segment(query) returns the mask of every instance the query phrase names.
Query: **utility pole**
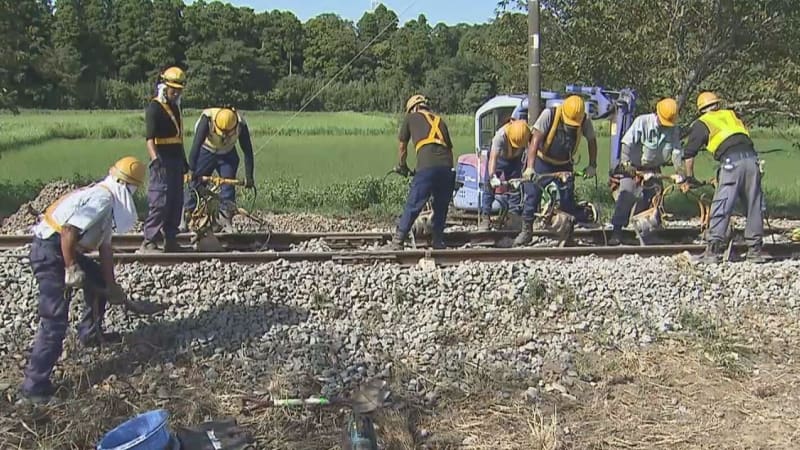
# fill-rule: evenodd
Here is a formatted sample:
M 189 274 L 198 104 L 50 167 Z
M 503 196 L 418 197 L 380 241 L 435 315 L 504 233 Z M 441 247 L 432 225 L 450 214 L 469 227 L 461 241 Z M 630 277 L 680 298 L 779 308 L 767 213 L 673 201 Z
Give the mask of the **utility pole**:
M 540 112 L 541 94 L 540 67 L 540 36 L 539 31 L 540 27 L 539 22 L 540 5 L 538 0 L 528 0 L 528 30 L 529 34 L 528 51 L 529 58 L 528 89 L 528 98 L 529 102 L 528 111 L 528 122 L 531 127 L 538 117 Z

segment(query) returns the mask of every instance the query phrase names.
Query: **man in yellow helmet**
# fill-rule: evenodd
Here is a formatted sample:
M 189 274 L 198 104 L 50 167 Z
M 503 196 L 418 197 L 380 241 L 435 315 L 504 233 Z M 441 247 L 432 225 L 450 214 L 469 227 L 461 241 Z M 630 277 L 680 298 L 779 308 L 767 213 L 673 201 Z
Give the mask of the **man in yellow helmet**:
M 69 298 L 64 291 L 90 284 L 103 290 L 83 289 L 86 308 L 78 327 L 79 341 L 86 346 L 97 346 L 100 341 L 107 343 L 120 342 L 122 337 L 117 333 L 104 333 L 102 323 L 108 299 L 117 304 L 118 297 L 126 295 L 115 279 L 111 241 L 112 233 L 126 233 L 132 229 L 137 219 L 133 194 L 144 182 L 146 166 L 134 157 L 125 157 L 116 162 L 105 179 L 98 183 L 69 193 L 49 206 L 33 229 L 33 239 L 30 251 L 30 264 L 39 287 L 38 311 L 40 323 L 31 351 L 20 392 L 21 396 L 34 402 L 47 402 L 56 390 L 50 381 L 51 372 L 62 352 L 63 340 L 68 327 Z M 100 265 L 84 254 L 95 250 L 99 251 Z
M 522 177 L 523 157 L 532 135 L 525 119 L 513 118 L 509 122 L 498 129 L 492 141 L 487 164 L 483 176 L 484 181 L 482 185 L 479 224 L 479 229 L 484 231 L 490 228 L 488 219 L 491 213 L 495 195 L 495 189 L 501 185 L 502 181 Z M 521 193 L 514 192 L 509 194 L 509 204 L 521 209 Z M 514 211 L 517 215 L 520 211 Z
M 254 170 L 254 157 L 251 139 L 248 126 L 245 120 L 235 109 L 228 107 L 222 108 L 208 108 L 203 111 L 195 126 L 195 135 L 189 157 L 189 165 L 193 178 L 189 186 L 195 190 L 200 184 L 199 177 L 212 175 L 215 170 L 222 178 L 236 178 L 240 160 L 236 148 L 237 141 L 241 145 L 245 161 L 245 177 L 246 187 L 254 186 L 253 174 Z M 228 222 L 232 216 L 232 209 L 235 204 L 235 189 L 230 185 L 222 185 L 220 193 L 220 198 L 223 203 L 222 214 Z M 188 222 L 187 217 L 196 207 L 196 198 L 191 191 L 186 194 L 184 205 L 184 214 L 182 226 Z
M 639 181 L 635 176 L 637 171 L 652 174 L 661 173 L 661 167 L 671 162 L 676 170 L 680 167 L 682 153 L 679 129 L 676 125 L 678 114 L 678 104 L 673 98 L 664 98 L 656 103 L 656 111 L 636 117 L 622 138 L 619 166 L 611 169 L 619 182 L 614 213 L 611 220 L 613 231 L 608 245 L 620 245 L 622 238 L 622 229 L 628 224 L 632 209 L 635 205 L 635 215 L 650 207 L 654 196 L 664 188 L 660 179 L 654 177 Z M 636 191 L 641 189 L 641 198 L 637 201 Z
M 533 127 L 533 134 L 526 156 L 526 166 L 522 177 L 531 180 L 537 174 L 560 172 L 573 172 L 573 159 L 578 149 L 581 135 L 588 141 L 589 164 L 585 171 L 585 177 L 596 176 L 597 158 L 597 141 L 591 120 L 586 116 L 584 101 L 580 96 L 572 95 L 564 100 L 563 104 L 542 110 Z M 530 181 L 523 184 L 525 198 L 522 216 L 523 220 L 522 230 L 513 242 L 515 246 L 527 245 L 533 239 L 532 226 L 541 202 L 543 187 L 555 180 L 559 188 L 561 211 L 573 215 L 578 222 L 590 222 L 583 211 L 577 211 L 574 196 L 574 179 L 570 178 L 565 184 L 556 178 L 544 176 L 538 179 L 536 183 Z
M 746 211 L 746 226 L 744 235 L 748 248 L 747 259 L 754 262 L 762 262 L 763 228 L 763 210 L 764 200 L 761 183 L 761 173 L 757 154 L 747 128 L 732 110 L 720 108 L 721 101 L 713 92 L 702 92 L 697 99 L 697 107 L 701 115 L 691 126 L 684 152 L 686 181 L 691 187 L 699 184 L 694 177 L 694 157 L 705 147 L 720 164 L 717 170 L 717 187 L 711 204 L 708 245 L 701 261 L 709 263 L 719 263 L 726 246 L 726 238 L 729 222 L 737 200 L 742 200 Z M 681 182 L 683 177 L 679 177 L 676 181 Z
M 176 240 L 180 225 L 183 200 L 183 176 L 190 170 L 183 145 L 183 125 L 180 104 L 180 100 L 185 83 L 185 72 L 177 67 L 170 67 L 161 74 L 156 96 L 152 99 L 145 110 L 146 144 L 150 159 L 149 170 L 148 201 L 149 211 L 144 223 L 144 236 L 142 251 L 149 252 L 158 250 L 158 242 L 163 240 L 163 251 L 168 252 L 181 250 Z
M 440 116 L 432 112 L 427 98 L 421 95 L 413 95 L 406 103 L 406 116 L 399 130 L 399 163 L 395 171 L 406 175 L 410 172 L 407 164 L 408 142 L 412 141 L 416 154 L 416 171 L 412 181 L 405 208 L 397 227 L 391 244 L 394 249 L 401 249 L 412 226 L 422 210 L 429 197 L 433 196 L 432 237 L 433 247 L 439 249 L 445 247 L 443 235 L 449 204 L 453 194 L 455 179 L 453 168 L 453 146 L 446 123 Z

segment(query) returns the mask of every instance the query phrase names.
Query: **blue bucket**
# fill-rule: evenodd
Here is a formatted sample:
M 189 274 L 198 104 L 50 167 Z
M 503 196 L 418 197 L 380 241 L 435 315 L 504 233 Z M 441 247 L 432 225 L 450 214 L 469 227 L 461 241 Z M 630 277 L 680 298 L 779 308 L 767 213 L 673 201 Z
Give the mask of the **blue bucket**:
M 171 444 L 171 436 L 167 426 L 169 414 L 164 408 L 143 413 L 123 423 L 106 434 L 97 446 L 97 450 L 166 450 Z

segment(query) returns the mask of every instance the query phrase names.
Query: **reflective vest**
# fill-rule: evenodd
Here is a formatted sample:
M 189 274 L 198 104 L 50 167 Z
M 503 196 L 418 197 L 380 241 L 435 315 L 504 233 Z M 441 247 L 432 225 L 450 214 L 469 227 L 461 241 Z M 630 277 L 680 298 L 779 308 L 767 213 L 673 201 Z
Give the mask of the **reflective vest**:
M 87 186 L 87 187 L 74 191 L 68 193 L 60 197 L 47 208 L 43 214 L 43 221 L 57 233 L 61 233 L 63 225 L 56 220 L 54 216 L 55 211 L 61 202 L 70 196 L 79 192 L 90 189 L 95 186 Z M 84 231 L 79 237 L 79 247 L 85 251 L 90 251 L 98 248 L 102 239 L 103 233 L 90 236 L 85 229 Z M 98 185 L 111 194 L 111 190 L 105 185 L 100 184 Z
M 737 134 L 743 134 L 749 137 L 749 132 L 739 118 L 730 110 L 718 110 L 705 113 L 698 118 L 709 128 L 709 137 L 706 149 L 713 154 L 717 151 L 721 143 L 731 136 Z
M 511 147 L 510 139 L 509 141 L 508 137 L 509 129 L 513 123 L 508 121 L 503 127 L 504 132 L 506 136 L 506 149 L 505 154 L 501 156 L 507 160 L 514 160 L 520 158 L 522 154 L 527 148 L 527 143 L 520 147 L 515 149 Z
M 417 142 L 415 146 L 416 153 L 424 146 L 428 144 L 438 144 L 447 147 L 446 141 L 443 133 L 440 127 L 441 117 L 426 111 L 418 111 L 423 116 L 430 126 L 430 131 L 427 137 Z
M 562 117 L 561 106 L 557 106 L 553 112 L 553 117 L 551 126 L 542 149 L 538 151 L 539 158 L 548 163 L 556 165 L 564 165 L 572 162 L 574 156 L 577 151 L 582 131 L 582 124 L 573 130 L 569 130 L 562 123 Z M 571 157 L 565 160 L 556 159 L 550 156 L 551 150 L 554 144 L 559 151 L 568 150 Z
M 183 144 L 182 128 L 172 110 L 166 102 L 162 102 L 158 97 L 153 98 L 153 100 L 159 103 L 172 122 L 177 131 L 176 135 L 169 137 L 158 137 L 154 138 L 154 143 L 158 145 Z
M 242 119 L 237 112 L 238 122 L 236 129 L 229 135 L 225 136 L 221 136 L 215 133 L 214 118 L 221 108 L 208 108 L 202 111 L 202 116 L 208 117 L 209 123 L 209 132 L 203 144 L 203 147 L 212 153 L 218 153 L 222 154 L 230 152 L 234 147 L 238 139 L 240 132 L 240 124 L 242 123 Z M 197 129 L 197 123 L 194 128 Z

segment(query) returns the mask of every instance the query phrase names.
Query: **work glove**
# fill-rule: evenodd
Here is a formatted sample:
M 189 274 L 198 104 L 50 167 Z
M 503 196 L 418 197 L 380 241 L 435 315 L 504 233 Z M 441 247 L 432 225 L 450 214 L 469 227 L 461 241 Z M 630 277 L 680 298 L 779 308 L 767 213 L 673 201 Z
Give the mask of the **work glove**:
M 400 164 L 394 168 L 394 171 L 399 174 L 403 176 L 409 176 L 410 172 L 410 171 L 409 167 L 405 164 Z
M 535 173 L 534 169 L 529 167 L 530 168 L 527 168 L 523 171 L 522 178 L 526 180 L 531 181 L 535 178 Z
M 628 161 L 624 161 L 619 163 L 616 170 L 617 173 L 631 176 L 635 176 L 636 172 L 636 168 Z
M 245 179 L 245 182 L 244 187 L 247 188 L 253 188 L 255 185 L 253 178 L 251 176 L 247 176 Z
M 675 184 L 681 184 L 685 182 L 687 178 L 680 174 L 674 174 L 670 176 L 672 177 L 671 178 Z
M 591 178 L 596 176 L 597 172 L 595 167 L 591 165 L 588 165 L 584 170 L 584 177 L 587 178 Z
M 66 287 L 71 288 L 78 288 L 82 287 L 85 280 L 85 273 L 76 263 L 70 266 L 65 268 L 65 283 Z
M 490 185 L 492 188 L 496 188 L 500 186 L 501 186 L 502 182 L 501 181 L 497 176 L 495 173 L 490 179 Z
M 206 422 L 187 428 L 177 428 L 176 433 L 182 450 L 255 450 L 254 440 L 251 434 L 237 425 L 234 419 Z

